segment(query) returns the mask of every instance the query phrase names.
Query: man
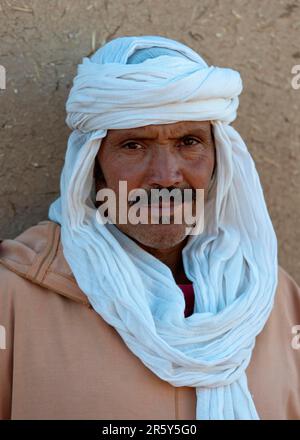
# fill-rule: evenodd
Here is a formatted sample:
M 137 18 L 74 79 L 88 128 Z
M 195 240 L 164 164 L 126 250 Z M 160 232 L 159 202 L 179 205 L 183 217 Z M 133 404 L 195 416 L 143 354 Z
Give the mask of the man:
M 295 332 L 300 321 L 300 295 L 298 286 L 277 263 L 277 241 L 267 210 L 255 166 L 242 139 L 230 124 L 235 118 L 242 85 L 238 72 L 207 65 L 201 57 L 183 44 L 161 37 L 148 36 L 119 38 L 108 43 L 80 65 L 67 104 L 67 123 L 72 129 L 61 179 L 61 196 L 50 206 L 49 219 L 30 228 L 14 240 L 4 240 L 1 244 L 1 263 L 0 322 L 6 333 L 5 350 L 0 351 L 0 413 L 2 418 L 44 419 L 291 419 L 300 417 L 299 360 Z M 97 196 L 105 188 L 116 195 L 116 209 L 122 202 L 120 182 L 126 182 L 126 210 L 140 201 L 129 198 L 131 191 L 165 189 L 183 196 L 185 190 L 192 190 L 193 200 L 170 203 L 169 215 L 164 213 L 164 200 L 156 205 L 151 201 L 140 206 L 146 220 L 152 219 L 152 207 L 159 222 L 138 222 L 120 221 L 120 211 L 115 222 L 104 222 L 104 212 L 98 213 L 105 201 Z M 198 189 L 204 191 L 204 224 L 201 230 L 201 212 L 192 225 L 174 221 L 177 207 L 192 206 L 195 213 Z M 169 217 L 169 223 L 163 223 L 163 217 Z

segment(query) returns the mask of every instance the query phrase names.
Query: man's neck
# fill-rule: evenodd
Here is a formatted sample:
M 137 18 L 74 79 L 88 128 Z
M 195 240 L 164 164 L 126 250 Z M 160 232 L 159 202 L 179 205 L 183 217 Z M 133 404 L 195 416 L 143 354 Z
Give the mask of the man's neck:
M 187 238 L 171 248 L 165 249 L 158 249 L 154 248 L 138 243 L 139 246 L 169 267 L 177 284 L 190 284 L 191 282 L 187 277 L 185 273 L 182 258 L 182 250 L 186 244 Z

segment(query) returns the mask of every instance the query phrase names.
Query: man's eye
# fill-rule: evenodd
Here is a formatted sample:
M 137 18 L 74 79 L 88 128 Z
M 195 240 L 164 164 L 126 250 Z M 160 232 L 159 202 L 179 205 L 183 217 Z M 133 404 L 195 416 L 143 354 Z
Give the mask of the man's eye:
M 124 144 L 123 143 L 122 148 L 127 149 L 134 150 L 141 149 L 142 147 L 141 145 L 135 142 L 128 142 Z
M 185 144 L 183 145 L 191 146 L 195 145 L 201 142 L 196 138 L 189 136 L 187 136 L 183 138 L 182 141 Z

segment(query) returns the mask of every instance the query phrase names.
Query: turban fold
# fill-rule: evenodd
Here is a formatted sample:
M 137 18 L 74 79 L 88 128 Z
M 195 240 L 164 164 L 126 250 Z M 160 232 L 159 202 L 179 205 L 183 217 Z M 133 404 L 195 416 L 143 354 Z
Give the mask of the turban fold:
M 91 58 L 85 57 L 80 65 L 66 104 L 67 115 L 66 122 L 73 131 L 70 136 L 60 183 L 60 196 L 49 208 L 49 218 L 61 225 L 61 238 L 65 257 L 81 289 L 87 296 L 94 309 L 105 321 L 116 329 L 129 349 L 157 376 L 173 385 L 194 387 L 197 396 L 196 419 L 259 419 L 247 382 L 246 370 L 249 364 L 257 335 L 261 332 L 272 310 L 277 283 L 277 239 L 266 206 L 259 178 L 253 161 L 242 138 L 230 124 L 235 119 L 242 87 L 242 81 L 238 72 L 228 68 L 209 66 L 195 51 L 176 41 L 156 36 L 118 38 L 101 47 Z M 101 224 L 97 221 L 93 172 L 95 159 L 107 130 L 186 121 L 210 120 L 213 126 L 217 163 L 215 179 L 206 203 L 204 229 L 200 234 L 190 236 L 182 252 L 185 273 L 193 284 L 195 295 L 194 314 L 184 318 L 185 301 L 181 289 L 177 286 L 170 269 L 163 263 L 145 251 L 113 224 Z

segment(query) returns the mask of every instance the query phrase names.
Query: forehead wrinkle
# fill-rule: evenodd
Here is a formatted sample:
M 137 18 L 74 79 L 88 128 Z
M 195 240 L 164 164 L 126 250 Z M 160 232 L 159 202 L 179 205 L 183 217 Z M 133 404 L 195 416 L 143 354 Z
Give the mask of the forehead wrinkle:
M 116 129 L 108 130 L 108 135 L 112 138 L 117 138 L 149 139 L 149 140 L 154 139 L 167 137 L 169 139 L 175 139 L 187 134 L 190 132 L 197 133 L 204 135 L 210 133 L 211 124 L 199 125 L 186 123 L 179 126 L 164 124 L 163 130 L 161 125 L 152 125 L 141 127 L 126 129 Z

